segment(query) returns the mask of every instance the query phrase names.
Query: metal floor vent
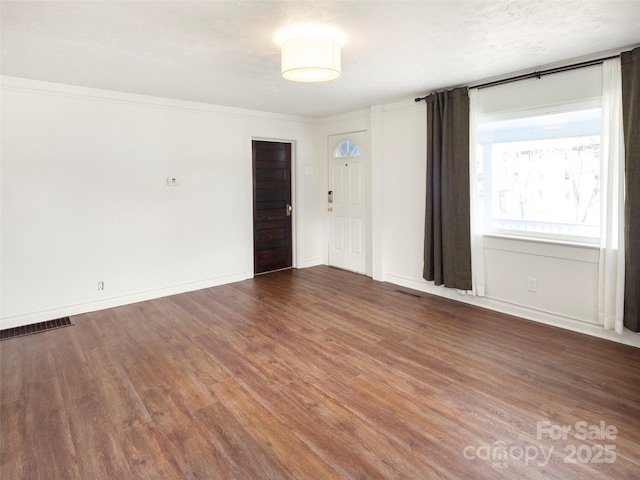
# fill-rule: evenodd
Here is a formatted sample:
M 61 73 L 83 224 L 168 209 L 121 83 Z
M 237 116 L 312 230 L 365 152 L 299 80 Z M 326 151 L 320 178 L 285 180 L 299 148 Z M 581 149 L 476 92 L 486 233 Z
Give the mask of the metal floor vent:
M 398 289 L 397 289 L 394 291 L 405 295 L 410 296 L 417 298 L 422 298 L 422 296 L 417 294 L 405 291 Z
M 75 325 L 75 323 L 68 317 L 46 321 L 33 324 L 0 330 L 0 340 L 4 340 L 21 336 L 25 336 L 63 327 Z

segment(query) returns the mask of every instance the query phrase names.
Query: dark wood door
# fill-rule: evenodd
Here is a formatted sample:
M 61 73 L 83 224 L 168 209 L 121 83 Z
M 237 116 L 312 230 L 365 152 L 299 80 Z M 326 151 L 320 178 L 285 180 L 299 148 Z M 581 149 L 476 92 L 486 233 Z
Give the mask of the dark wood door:
M 292 267 L 291 176 L 291 144 L 265 141 L 253 141 L 253 189 L 254 223 L 254 273 L 257 274 L 280 269 Z

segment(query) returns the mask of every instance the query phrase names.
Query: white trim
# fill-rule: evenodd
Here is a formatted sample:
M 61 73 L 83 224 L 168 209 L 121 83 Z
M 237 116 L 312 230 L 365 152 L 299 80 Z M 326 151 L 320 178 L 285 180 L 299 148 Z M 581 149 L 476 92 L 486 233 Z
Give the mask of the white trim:
M 324 117 L 318 120 L 319 124 L 331 127 L 333 124 L 338 123 L 347 122 L 351 123 L 355 120 L 368 120 L 369 114 L 369 109 L 363 109 L 355 111 Z M 329 135 L 335 133 L 326 133 Z M 337 132 L 334 134 L 338 134 L 341 132 Z
M 199 112 L 205 114 L 225 115 L 230 117 L 247 119 L 251 117 L 255 118 L 277 120 L 316 125 L 320 125 L 320 120 L 316 118 L 283 114 L 203 103 L 137 94 L 128 93 L 42 81 L 23 78 L 0 75 L 0 84 L 5 90 L 71 98 L 79 98 L 92 101 L 144 106 L 154 108 L 172 109 L 182 111 Z
M 364 201 L 364 250 L 365 260 L 364 271 L 352 270 L 358 273 L 372 277 L 372 268 L 370 262 L 372 257 L 371 253 L 372 247 L 371 231 L 372 219 L 372 204 L 371 181 L 372 170 L 370 144 L 371 138 L 367 129 L 352 129 L 354 130 L 341 133 L 331 134 L 327 136 L 327 157 L 326 162 L 327 181 L 325 191 L 329 191 L 329 185 L 331 166 L 333 161 L 338 158 L 350 158 L 348 157 L 334 157 L 333 154 L 338 146 L 345 140 L 349 140 L 358 145 L 360 151 L 360 155 L 356 157 L 349 157 L 362 160 L 364 178 L 362 178 Z M 329 226 L 330 220 L 327 216 L 327 232 L 326 245 L 327 265 L 330 265 L 331 249 L 330 227 Z M 354 135 L 362 135 L 362 142 L 356 141 L 352 139 Z M 336 268 L 348 269 L 344 266 L 340 266 Z M 344 136 L 343 140 L 339 139 Z M 325 203 L 329 207 L 329 203 Z
M 302 269 L 300 268 L 308 268 L 322 265 L 326 265 L 322 258 L 318 257 L 317 258 L 309 259 L 305 261 L 303 265 L 300 265 L 294 268 Z
M 121 296 L 107 298 L 102 300 L 76 304 L 62 306 L 51 309 L 36 311 L 18 315 L 5 317 L 0 320 L 0 329 L 11 328 L 68 316 L 78 315 L 99 310 L 107 309 L 182 293 L 214 287 L 247 279 L 245 272 L 237 273 L 169 286 L 163 288 L 138 292 Z
M 370 146 L 369 155 L 370 164 L 371 212 L 371 246 L 369 264 L 371 269 L 370 275 L 373 279 L 381 281 L 383 277 L 385 254 L 384 219 L 384 159 L 384 108 L 380 105 L 370 107 L 370 127 L 369 142 Z
M 557 68 L 561 68 L 585 62 L 589 62 L 612 56 L 619 55 L 623 52 L 628 51 L 640 46 L 639 42 L 628 46 L 602 51 L 551 63 L 544 64 L 539 66 L 529 68 L 491 77 L 488 77 L 472 82 L 470 88 L 477 88 L 476 85 L 480 85 L 500 81 L 514 77 L 531 74 L 541 71 Z
M 452 289 L 434 285 L 425 281 L 420 281 L 393 274 L 385 273 L 383 281 L 415 290 L 469 304 L 532 321 L 624 344 L 640 348 L 640 333 L 632 332 L 626 328 L 622 334 L 617 334 L 611 330 L 604 330 L 601 325 L 594 324 L 563 316 L 537 310 L 487 297 L 478 297 L 470 295 L 462 295 Z
M 533 107 L 526 107 L 481 113 L 478 116 L 478 123 L 487 123 L 523 119 L 527 118 L 566 113 L 570 113 L 583 110 L 589 110 L 601 108 L 601 95 L 594 97 L 590 97 L 577 100 L 570 100 L 549 104 L 545 104 Z
M 484 249 L 493 250 L 505 251 L 552 258 L 557 258 L 598 264 L 599 258 L 599 247 L 594 245 L 574 244 L 566 242 L 546 241 L 542 239 L 536 239 L 519 237 L 483 235 L 483 243 Z
M 291 220 L 292 262 L 291 268 L 299 268 L 298 255 L 300 251 L 298 244 L 300 236 L 298 233 L 298 226 L 301 222 L 299 215 L 298 206 L 303 204 L 302 200 L 298 198 L 298 194 L 302 195 L 297 187 L 298 182 L 297 173 L 297 163 L 298 151 L 297 153 L 298 140 L 259 136 L 251 135 L 250 154 L 250 170 L 249 195 L 251 200 L 249 203 L 250 213 L 249 215 L 251 227 L 249 231 L 250 254 L 248 260 L 250 266 L 251 279 L 254 275 L 255 268 L 254 257 L 254 223 L 253 208 L 254 204 L 253 189 L 253 142 L 257 141 L 290 144 L 291 148 L 291 175 L 290 179 L 291 193 L 291 204 L 293 211 Z

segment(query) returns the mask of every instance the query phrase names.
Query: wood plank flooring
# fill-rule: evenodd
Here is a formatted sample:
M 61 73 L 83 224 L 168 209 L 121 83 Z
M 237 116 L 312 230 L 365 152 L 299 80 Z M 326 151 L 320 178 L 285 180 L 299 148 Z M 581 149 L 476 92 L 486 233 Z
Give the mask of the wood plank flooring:
M 549 327 L 425 294 L 420 299 L 395 291 L 398 287 L 327 267 L 276 272 L 247 281 L 73 317 L 77 326 L 1 342 L 0 346 L 0 478 L 5 479 L 421 479 L 640 479 L 640 349 Z M 597 436 L 601 423 L 617 432 L 604 439 Z M 564 426 L 572 427 L 565 438 L 552 438 Z M 590 439 L 576 434 L 582 426 L 592 430 Z

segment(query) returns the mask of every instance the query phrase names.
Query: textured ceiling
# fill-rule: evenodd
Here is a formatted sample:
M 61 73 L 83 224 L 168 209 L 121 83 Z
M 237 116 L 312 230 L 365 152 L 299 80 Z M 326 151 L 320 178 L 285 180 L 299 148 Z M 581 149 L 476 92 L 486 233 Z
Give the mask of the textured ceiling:
M 244 108 L 320 117 L 354 110 L 464 84 L 640 43 L 640 1 L 535 0 L 531 1 L 452 0 L 448 1 L 136 1 L 1 1 L 1 73 L 5 75 Z M 279 72 L 279 51 L 271 36 L 281 26 L 301 22 L 320 22 L 340 28 L 348 38 L 342 52 L 342 77 L 330 83 L 300 84 L 283 80 Z

